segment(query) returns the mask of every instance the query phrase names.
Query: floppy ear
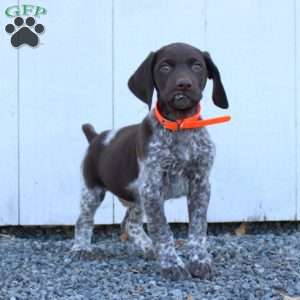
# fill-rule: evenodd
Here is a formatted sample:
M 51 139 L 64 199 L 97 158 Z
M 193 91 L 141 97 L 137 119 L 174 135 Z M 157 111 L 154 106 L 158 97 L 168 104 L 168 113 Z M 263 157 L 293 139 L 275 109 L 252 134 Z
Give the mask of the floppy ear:
M 135 72 L 130 78 L 128 82 L 128 86 L 131 92 L 138 98 L 147 104 L 148 104 L 149 110 L 151 109 L 152 99 L 154 88 L 154 83 L 152 73 L 152 68 L 155 55 L 155 52 L 151 52 L 147 57 L 141 64 Z
M 227 98 L 221 79 L 220 74 L 218 69 L 212 60 L 208 52 L 203 52 L 204 57 L 208 73 L 208 78 L 213 80 L 213 87 L 212 98 L 215 105 L 219 107 L 225 109 L 229 107 L 228 103 Z

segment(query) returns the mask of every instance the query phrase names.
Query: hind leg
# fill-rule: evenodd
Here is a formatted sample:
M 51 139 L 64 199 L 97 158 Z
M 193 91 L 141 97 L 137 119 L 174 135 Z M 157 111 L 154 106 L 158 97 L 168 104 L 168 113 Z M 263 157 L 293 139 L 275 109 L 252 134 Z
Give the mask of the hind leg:
M 72 248 L 72 251 L 80 255 L 78 256 L 84 255 L 84 253 L 92 252 L 91 240 L 93 231 L 94 221 L 94 216 L 98 207 L 99 207 L 103 200 L 105 195 L 105 190 L 101 187 L 96 187 L 92 189 L 83 188 L 82 192 L 82 196 L 80 204 L 80 214 L 76 223 L 75 228 L 75 239 L 74 244 Z
M 145 232 L 143 228 L 143 210 L 140 204 L 135 204 L 130 206 L 129 206 L 127 210 L 123 221 L 121 226 L 123 233 L 127 234 L 128 238 L 133 241 L 133 243 L 137 246 L 142 250 L 146 257 L 154 257 L 152 241 Z

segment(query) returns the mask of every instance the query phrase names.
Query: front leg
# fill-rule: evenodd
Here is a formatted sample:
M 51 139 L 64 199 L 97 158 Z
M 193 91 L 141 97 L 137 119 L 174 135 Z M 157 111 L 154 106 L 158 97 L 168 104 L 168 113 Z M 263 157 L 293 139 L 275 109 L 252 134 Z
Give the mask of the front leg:
M 188 269 L 193 276 L 205 279 L 210 278 L 212 274 L 211 259 L 207 251 L 206 243 L 207 235 L 207 212 L 210 195 L 210 185 L 208 175 L 200 177 L 197 173 L 190 182 L 189 193 L 187 198 L 188 202 L 189 222 L 188 252 L 189 258 Z
M 173 235 L 171 231 L 164 213 L 163 183 L 160 175 L 152 168 L 147 168 L 151 171 L 145 179 L 144 177 L 143 183 L 140 189 L 140 195 L 147 218 L 148 232 L 152 240 L 155 251 L 161 266 L 161 273 L 163 277 L 173 280 L 177 280 L 190 278 L 191 276 L 180 257 L 177 254 L 175 248 Z

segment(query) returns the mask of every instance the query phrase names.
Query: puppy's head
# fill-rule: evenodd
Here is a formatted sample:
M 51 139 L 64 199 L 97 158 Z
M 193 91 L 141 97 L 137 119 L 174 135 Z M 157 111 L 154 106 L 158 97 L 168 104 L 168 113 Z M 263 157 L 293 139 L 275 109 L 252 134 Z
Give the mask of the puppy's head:
M 154 88 L 157 90 L 158 100 L 158 104 L 160 108 L 165 115 L 172 119 L 189 116 L 194 113 L 197 106 L 202 97 L 202 93 L 206 84 L 207 78 L 213 80 L 213 89 L 212 98 L 215 105 L 222 108 L 228 108 L 227 98 L 223 87 L 218 69 L 207 52 L 203 52 L 196 48 L 186 44 L 180 43 L 176 43 L 165 46 L 156 52 L 151 52 L 134 73 L 129 80 L 128 85 L 133 94 L 148 105 L 151 108 L 152 99 Z

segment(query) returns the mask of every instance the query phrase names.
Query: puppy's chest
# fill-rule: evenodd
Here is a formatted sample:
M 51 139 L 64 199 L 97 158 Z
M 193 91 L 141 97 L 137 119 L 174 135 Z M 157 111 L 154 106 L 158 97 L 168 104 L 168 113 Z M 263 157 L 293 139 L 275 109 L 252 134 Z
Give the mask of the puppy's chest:
M 191 168 L 192 165 L 199 164 L 203 161 L 208 160 L 214 155 L 214 146 L 206 130 L 207 129 L 200 129 L 187 131 L 173 132 L 160 129 L 156 131 L 149 143 L 148 150 L 148 159 L 156 161 L 162 168 L 167 170 L 177 172 L 186 168 Z
M 206 129 L 202 130 L 176 132 L 175 133 L 163 131 L 157 133 L 149 143 L 149 155 L 148 159 L 152 160 L 158 166 L 163 170 L 163 178 L 162 178 L 166 191 L 166 199 L 175 198 L 186 194 L 190 175 L 201 171 L 202 168 L 206 169 L 209 164 L 213 161 L 214 153 L 214 146 L 210 139 Z

